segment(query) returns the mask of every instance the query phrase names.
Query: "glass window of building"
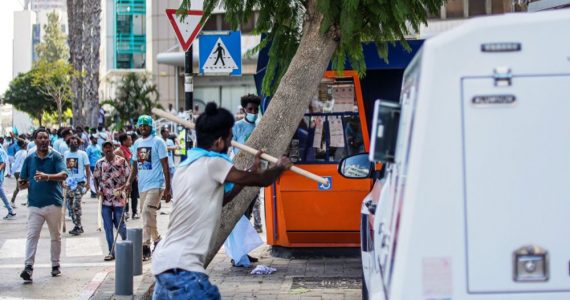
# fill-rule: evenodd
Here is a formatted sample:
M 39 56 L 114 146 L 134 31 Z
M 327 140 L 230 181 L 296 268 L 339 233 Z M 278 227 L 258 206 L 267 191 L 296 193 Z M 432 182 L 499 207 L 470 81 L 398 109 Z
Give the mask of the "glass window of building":
M 469 17 L 476 16 L 486 15 L 486 4 L 487 0 L 470 0 L 468 1 L 469 5 Z
M 463 18 L 464 16 L 464 4 L 463 0 L 448 0 L 446 6 L 446 17 L 447 19 L 456 18 Z

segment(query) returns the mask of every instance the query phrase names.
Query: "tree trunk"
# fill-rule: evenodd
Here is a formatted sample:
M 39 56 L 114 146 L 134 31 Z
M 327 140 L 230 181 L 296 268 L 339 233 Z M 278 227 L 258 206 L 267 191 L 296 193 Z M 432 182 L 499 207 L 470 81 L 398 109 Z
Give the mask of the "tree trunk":
M 39 113 L 39 117 L 38 119 L 39 123 L 39 127 L 43 127 L 42 126 L 43 113 Z
M 323 16 L 316 9 L 316 0 L 308 0 L 307 5 L 307 10 L 305 22 L 303 26 L 303 35 L 298 49 L 281 81 L 279 86 L 263 118 L 248 140 L 246 144 L 257 149 L 264 148 L 267 153 L 276 157 L 281 156 L 286 150 L 312 98 L 315 94 L 326 69 L 338 44 L 335 40 L 334 33 L 329 33 L 324 35 L 320 33 L 320 27 Z M 216 229 L 212 246 L 206 258 L 205 268 L 209 264 L 251 202 L 259 191 L 258 187 L 250 187 L 245 189 L 232 201 L 223 208 L 220 227 Z M 239 168 L 245 168 L 253 164 L 253 156 L 249 155 L 242 151 L 235 160 L 235 165 Z
M 84 35 L 85 49 L 90 52 L 88 57 L 84 63 L 84 70 L 86 71 L 85 86 L 85 98 L 88 109 L 86 112 L 86 118 L 87 124 L 91 127 L 97 127 L 98 123 L 99 107 L 99 85 L 100 47 L 100 26 L 101 4 L 100 0 L 87 1 L 84 11 L 89 12 L 89 17 L 84 20 L 86 21 L 85 28 Z
M 83 110 L 84 106 L 83 101 L 83 82 L 82 78 L 83 66 L 83 46 L 82 35 L 83 29 L 84 9 L 83 0 L 67 0 L 68 14 L 68 23 L 69 29 L 68 40 L 70 52 L 70 62 L 74 69 L 75 73 L 71 80 L 72 95 L 73 126 L 81 126 L 85 125 L 85 119 L 83 115 Z
M 63 99 L 56 99 L 57 108 L 58 112 L 58 124 L 61 128 L 62 124 L 63 106 L 62 100 Z

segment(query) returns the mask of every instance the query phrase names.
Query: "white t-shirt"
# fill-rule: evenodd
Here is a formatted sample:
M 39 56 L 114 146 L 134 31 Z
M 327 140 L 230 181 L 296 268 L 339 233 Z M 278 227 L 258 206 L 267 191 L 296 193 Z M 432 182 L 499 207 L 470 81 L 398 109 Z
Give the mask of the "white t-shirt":
M 215 228 L 219 227 L 224 191 L 224 182 L 233 165 L 222 158 L 216 157 L 202 157 L 191 164 L 177 169 L 173 179 L 173 205 L 167 234 L 158 245 L 152 256 L 152 273 L 157 275 L 167 270 L 175 268 L 196 272 L 205 272 L 204 267 L 205 258 L 211 246 L 212 238 Z

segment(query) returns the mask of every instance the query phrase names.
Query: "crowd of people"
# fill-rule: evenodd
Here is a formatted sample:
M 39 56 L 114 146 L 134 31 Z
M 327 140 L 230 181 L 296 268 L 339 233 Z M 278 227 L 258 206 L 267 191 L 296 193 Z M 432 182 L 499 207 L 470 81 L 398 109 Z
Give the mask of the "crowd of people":
M 211 103 L 197 119 L 194 145 L 190 145 L 177 166 L 174 154 L 180 147 L 177 137 L 166 127 L 157 128 L 152 116 L 144 115 L 139 117 L 135 127 L 110 133 L 106 128 L 66 127 L 55 129 L 39 128 L 31 134 L 11 134 L 0 139 L 0 196 L 8 212 L 4 219 L 15 220 L 18 204 L 28 207 L 28 217 L 25 267 L 19 276 L 27 282 L 31 282 L 38 241 L 43 224 L 47 223 L 51 238 L 52 276 L 60 276 L 61 235 L 65 230 L 65 219 L 70 219 L 74 226 L 68 233 L 75 236 L 83 234 L 82 197 L 88 193 L 99 200 L 102 222 L 109 251 L 104 260 L 114 260 L 115 229 L 122 239 L 126 238 L 125 220 L 143 218 L 143 260 L 153 259 L 153 271 L 157 279 L 156 294 L 167 293 L 171 285 L 190 274 L 199 280 L 204 278 L 204 260 L 221 214 L 221 207 L 235 197 L 244 186 L 266 186 L 273 182 L 292 162 L 283 157 L 275 167 L 265 170 L 259 168 L 259 155 L 255 164 L 247 171 L 237 170 L 231 161 L 237 150 L 230 149 L 231 139 L 245 143 L 255 128 L 260 102 L 259 96 L 247 95 L 241 98 L 246 118 L 237 122 L 230 112 Z M 168 202 L 174 198 L 168 231 L 164 237 L 158 232 L 157 213 L 161 206 L 161 200 Z M 252 204 L 246 215 L 254 214 L 254 225 L 258 233 L 262 231 L 258 199 L 252 199 Z M 4 177 L 14 177 L 18 182 L 9 201 L 3 183 Z M 246 265 L 256 260 L 245 253 L 244 259 L 232 260 L 233 265 Z M 16 203 L 16 197 L 21 189 L 28 189 L 28 196 L 25 202 Z

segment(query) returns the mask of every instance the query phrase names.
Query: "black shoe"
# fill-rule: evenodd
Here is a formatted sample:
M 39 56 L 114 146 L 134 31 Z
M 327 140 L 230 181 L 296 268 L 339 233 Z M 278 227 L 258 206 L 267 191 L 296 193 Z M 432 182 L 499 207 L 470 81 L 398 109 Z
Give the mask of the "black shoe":
M 33 267 L 30 265 L 26 265 L 24 270 L 21 272 L 20 276 L 24 281 L 26 283 L 31 283 L 32 281 Z
M 54 266 L 52 267 L 51 276 L 53 277 L 57 277 L 61 275 L 60 266 Z
M 134 213 L 132 217 L 132 219 L 139 219 L 140 218 L 139 214 L 135 213 Z
M 150 259 L 152 254 L 150 247 L 150 246 L 147 245 L 143 245 L 143 261 L 146 261 Z
M 253 263 L 258 262 L 258 258 L 253 257 L 248 255 L 248 259 L 251 260 L 249 261 Z
M 79 235 L 83 233 L 83 229 L 78 227 L 74 227 L 74 229 L 70 231 L 69 230 L 69 234 L 74 235 Z

